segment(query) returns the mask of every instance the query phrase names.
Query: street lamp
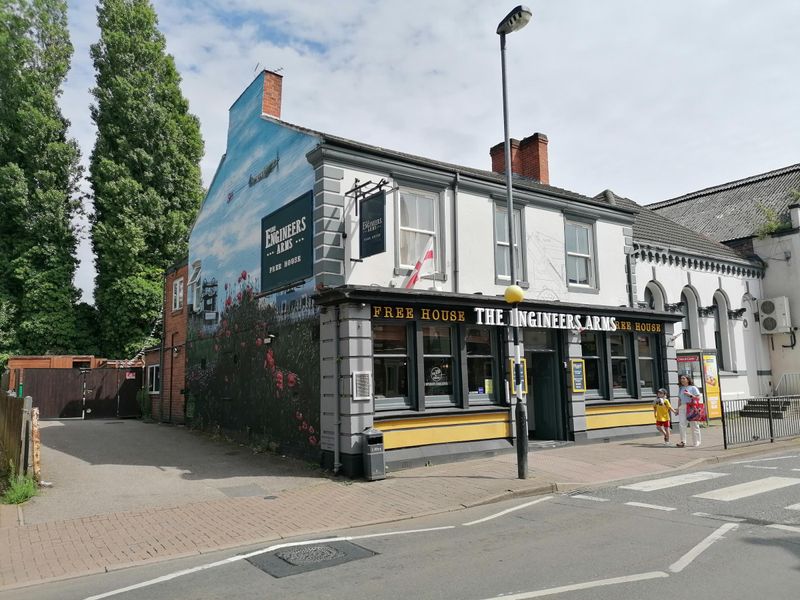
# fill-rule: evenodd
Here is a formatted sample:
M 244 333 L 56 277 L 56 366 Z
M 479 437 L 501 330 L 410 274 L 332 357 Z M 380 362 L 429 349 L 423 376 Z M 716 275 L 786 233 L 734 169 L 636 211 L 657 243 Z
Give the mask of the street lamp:
M 516 425 L 516 445 L 519 479 L 526 479 L 528 472 L 528 439 L 526 407 L 522 398 L 522 373 L 516 305 L 523 299 L 523 291 L 517 284 L 515 259 L 514 254 L 515 236 L 510 141 L 507 94 L 505 48 L 507 34 L 520 30 L 530 21 L 533 12 L 525 6 L 521 5 L 513 9 L 499 24 L 496 32 L 500 37 L 502 86 L 504 129 L 505 172 L 507 193 L 507 205 L 510 273 L 510 284 L 504 294 L 506 300 L 512 307 L 510 324 L 513 334 L 514 356 L 513 381 L 516 403 L 515 413 Z

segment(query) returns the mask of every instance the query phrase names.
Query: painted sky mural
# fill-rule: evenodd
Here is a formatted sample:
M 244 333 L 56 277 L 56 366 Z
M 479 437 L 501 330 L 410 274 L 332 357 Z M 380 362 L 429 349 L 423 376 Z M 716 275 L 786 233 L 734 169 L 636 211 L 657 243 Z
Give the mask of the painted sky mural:
M 202 287 L 202 309 L 194 311 L 189 319 L 187 416 L 193 425 L 210 430 L 222 430 L 291 454 L 314 457 L 319 445 L 319 354 L 317 313 L 311 297 L 315 288 L 311 269 L 313 230 L 312 215 L 314 173 L 305 156 L 319 144 L 319 138 L 262 117 L 263 74 L 259 76 L 231 107 L 227 149 L 191 233 L 189 247 L 190 279 Z M 283 289 L 263 296 L 258 294 L 279 288 Z

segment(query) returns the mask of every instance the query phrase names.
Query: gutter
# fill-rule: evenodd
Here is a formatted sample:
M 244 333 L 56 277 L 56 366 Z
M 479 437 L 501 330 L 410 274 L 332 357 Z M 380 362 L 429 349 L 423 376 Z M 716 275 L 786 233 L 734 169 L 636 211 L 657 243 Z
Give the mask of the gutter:
M 335 409 L 334 413 L 335 425 L 334 459 L 333 470 L 334 475 L 338 474 L 341 467 L 340 458 L 341 417 L 340 412 L 341 365 L 341 359 L 339 355 L 340 337 L 340 308 L 338 305 L 334 307 L 335 325 L 334 341 L 335 345 Z
M 454 246 L 453 257 L 453 292 L 459 293 L 459 253 L 458 218 L 458 193 L 460 178 L 460 173 L 456 171 L 452 186 L 453 192 L 453 242 Z

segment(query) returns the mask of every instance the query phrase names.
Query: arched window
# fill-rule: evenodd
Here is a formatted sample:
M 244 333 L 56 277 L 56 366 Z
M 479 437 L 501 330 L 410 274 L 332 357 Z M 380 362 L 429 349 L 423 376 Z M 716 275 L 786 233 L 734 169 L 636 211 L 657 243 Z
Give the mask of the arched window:
M 659 284 L 654 281 L 649 281 L 645 288 L 644 295 L 645 303 L 650 310 L 664 311 L 666 301 L 663 290 Z
M 718 366 L 719 370 L 731 370 L 732 366 L 731 357 L 730 337 L 728 311 L 728 302 L 726 297 L 721 290 L 717 290 L 713 297 L 714 331 L 715 348 L 717 356 Z
M 682 327 L 683 337 L 682 335 L 683 347 L 686 349 L 695 347 L 699 347 L 701 343 L 699 334 L 698 315 L 698 305 L 696 293 L 688 286 L 682 290 L 681 297 L 682 306 L 681 311 L 683 315 Z

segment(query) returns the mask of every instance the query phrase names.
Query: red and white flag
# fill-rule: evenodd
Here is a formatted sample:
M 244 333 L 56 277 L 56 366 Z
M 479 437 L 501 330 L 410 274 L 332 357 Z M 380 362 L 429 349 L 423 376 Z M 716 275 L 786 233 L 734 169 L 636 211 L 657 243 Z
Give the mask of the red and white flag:
M 428 241 L 422 255 L 418 260 L 412 271 L 404 282 L 403 287 L 407 289 L 414 288 L 421 276 L 423 268 L 428 267 L 432 269 L 434 264 L 434 238 L 432 235 Z

